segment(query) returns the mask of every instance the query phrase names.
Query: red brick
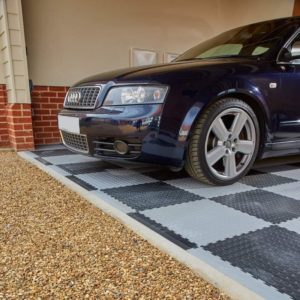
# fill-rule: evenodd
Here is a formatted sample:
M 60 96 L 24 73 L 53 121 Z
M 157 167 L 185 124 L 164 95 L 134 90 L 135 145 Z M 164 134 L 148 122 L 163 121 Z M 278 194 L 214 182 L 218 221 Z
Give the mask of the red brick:
M 42 108 L 45 109 L 57 109 L 57 104 L 53 103 L 50 103 L 46 104 L 46 103 L 42 105 Z
M 33 123 L 35 124 L 34 125 L 37 127 L 43 126 L 41 127 L 43 127 L 52 125 L 51 124 L 51 122 L 49 121 L 37 121 Z
M 65 87 L 57 86 L 50 86 L 49 89 L 51 91 L 64 91 L 67 89 Z
M 57 95 L 57 93 L 52 91 L 53 92 L 41 92 L 40 95 L 44 97 L 56 97 Z
M 53 136 L 51 132 L 44 132 L 42 133 L 38 133 L 35 135 L 37 139 L 38 138 L 48 138 L 46 137 L 51 138 L 53 137 Z
M 52 98 L 44 97 L 40 97 L 38 98 L 33 98 L 33 105 L 43 103 L 49 103 L 49 99 L 50 99 Z
M 49 87 L 48 86 L 44 86 L 36 85 L 38 86 L 34 86 L 34 91 L 48 91 L 49 89 Z
M 64 98 L 49 98 L 49 103 L 54 103 L 63 104 L 64 102 Z
M 34 135 L 35 133 L 44 132 L 44 127 L 35 127 L 34 125 Z
M 45 127 L 44 130 L 44 132 L 54 132 L 58 130 L 58 128 L 56 127 Z
M 22 113 L 23 116 L 31 116 L 32 115 L 32 111 L 30 110 L 23 110 Z
M 24 131 L 25 130 L 31 130 L 32 132 L 32 124 L 23 124 Z
M 57 120 L 57 115 L 50 115 L 46 116 L 42 116 L 42 119 L 45 120 L 51 120 L 49 121 Z
M 14 133 L 15 137 L 30 137 L 31 135 L 31 131 L 15 131 Z
M 35 115 L 50 115 L 50 110 L 40 109 L 36 109 L 35 111 L 34 109 Z
M 65 98 L 67 92 L 61 93 L 63 92 L 58 92 L 57 95 L 57 97 Z

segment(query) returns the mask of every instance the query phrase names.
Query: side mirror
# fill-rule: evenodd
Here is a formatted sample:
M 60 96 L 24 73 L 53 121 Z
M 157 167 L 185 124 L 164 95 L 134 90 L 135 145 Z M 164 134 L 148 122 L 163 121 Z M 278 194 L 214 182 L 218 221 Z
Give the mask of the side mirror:
M 292 46 L 290 53 L 291 53 L 291 60 L 299 59 L 300 57 L 300 41 L 297 41 L 293 43 Z

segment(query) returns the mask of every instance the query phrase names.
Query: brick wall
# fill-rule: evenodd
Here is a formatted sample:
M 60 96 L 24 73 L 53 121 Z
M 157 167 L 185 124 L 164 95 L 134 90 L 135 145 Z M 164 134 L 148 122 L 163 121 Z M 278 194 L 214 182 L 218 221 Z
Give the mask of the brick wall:
M 25 150 L 30 150 L 34 149 L 34 144 L 33 133 L 32 129 L 31 104 L 21 104 L 16 103 L 12 104 L 7 104 L 6 108 L 8 131 L 10 146 L 18 151 Z
M 34 139 L 35 145 L 60 143 L 60 136 L 58 128 L 57 119 L 57 115 L 60 109 L 62 109 L 63 104 L 65 95 L 69 87 L 39 86 L 35 86 L 32 92 L 33 121 L 33 125 Z
M 9 147 L 9 138 L 8 131 L 6 107 L 7 101 L 6 88 L 5 84 L 0 84 L 0 148 L 7 147 Z

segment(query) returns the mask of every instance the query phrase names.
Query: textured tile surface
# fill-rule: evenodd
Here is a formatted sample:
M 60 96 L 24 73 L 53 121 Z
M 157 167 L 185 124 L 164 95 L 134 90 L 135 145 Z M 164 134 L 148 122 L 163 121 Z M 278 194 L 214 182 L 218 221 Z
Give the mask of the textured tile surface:
M 162 182 L 156 182 L 154 183 L 142 184 L 124 187 L 117 187 L 112 189 L 108 189 L 104 190 L 104 192 L 124 203 L 129 206 L 137 210 L 144 210 L 154 208 L 162 207 L 201 199 L 201 197 L 177 188 Z
M 192 241 L 196 242 L 198 246 L 204 245 L 213 242 L 254 230 L 271 225 L 264 221 L 248 215 L 234 209 L 226 207 L 207 199 L 186 203 L 179 205 L 175 205 L 168 207 L 143 211 L 142 213 L 151 219 L 176 232 Z
M 281 292 L 289 294 L 294 299 L 300 299 L 300 236 L 296 233 L 277 226 L 273 226 L 248 233 L 211 244 L 203 248 L 220 257 L 224 260 L 228 261 L 233 265 L 251 274 L 256 278 L 263 280 L 267 284 L 275 287 Z
M 296 218 L 300 216 L 300 202 L 294 199 L 277 194 L 262 190 L 258 189 L 252 191 L 229 195 L 220 197 L 212 198 L 212 200 L 217 202 L 248 214 L 275 224 Z
M 223 187 L 209 186 L 193 180 L 183 171 L 176 173 L 154 165 L 150 166 L 106 161 L 71 153 L 59 146 L 56 152 L 54 148 L 48 148 L 28 154 L 43 165 L 43 167 L 66 177 L 85 189 L 92 195 L 95 203 L 103 201 L 121 211 L 164 237 L 175 244 L 266 299 L 277 300 L 300 299 L 299 285 L 300 269 L 300 165 L 265 166 L 251 170 L 246 177 L 234 185 Z

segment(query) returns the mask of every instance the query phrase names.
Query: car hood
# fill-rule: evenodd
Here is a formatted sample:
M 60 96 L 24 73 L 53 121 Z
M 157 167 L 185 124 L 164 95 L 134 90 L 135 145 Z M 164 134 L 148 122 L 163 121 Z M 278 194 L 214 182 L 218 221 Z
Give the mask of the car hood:
M 227 68 L 231 64 L 247 64 L 252 63 L 257 61 L 255 59 L 233 58 L 224 58 L 220 59 L 202 60 L 184 61 L 176 62 L 165 64 L 160 64 L 147 66 L 127 68 L 97 74 L 79 81 L 74 85 L 101 83 L 106 83 L 112 81 L 116 83 L 129 82 L 157 82 L 161 78 L 166 77 L 163 75 L 170 74 L 175 74 L 189 72 L 193 72 L 197 70 L 204 70 L 212 68 Z

